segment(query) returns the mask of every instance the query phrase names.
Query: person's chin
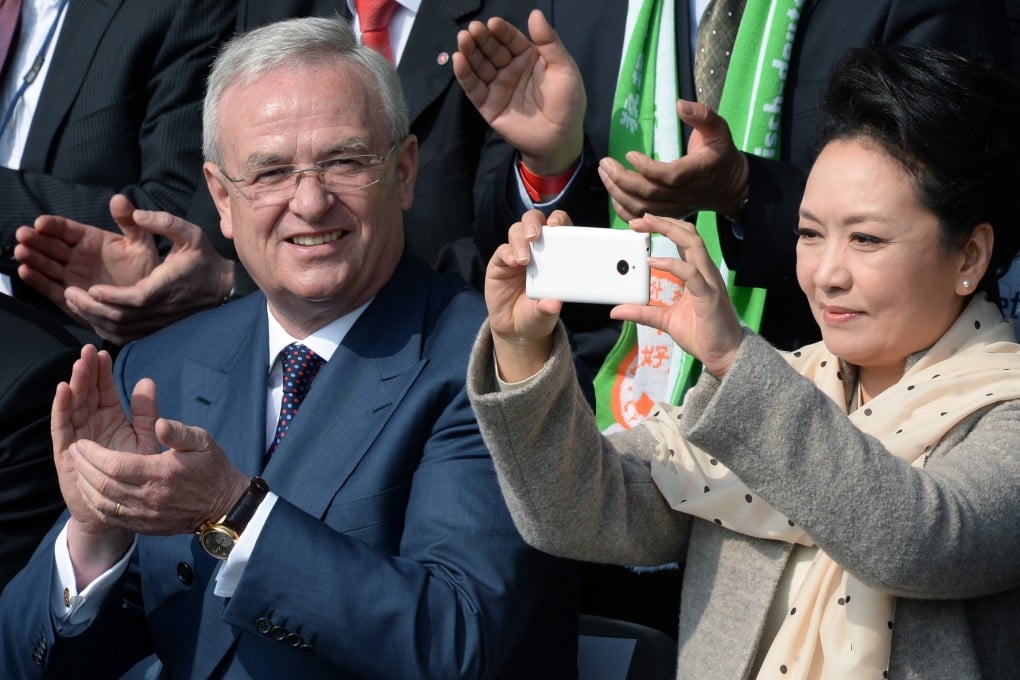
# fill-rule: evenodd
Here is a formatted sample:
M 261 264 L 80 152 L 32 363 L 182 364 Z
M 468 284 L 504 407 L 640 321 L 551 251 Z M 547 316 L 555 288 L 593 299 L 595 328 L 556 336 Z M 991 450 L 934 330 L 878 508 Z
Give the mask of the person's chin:
M 860 333 L 851 331 L 845 328 L 834 328 L 823 326 L 821 329 L 823 341 L 829 351 L 841 358 L 851 362 L 852 363 L 857 363 L 848 357 L 859 353 L 862 348 L 862 342 L 864 339 Z

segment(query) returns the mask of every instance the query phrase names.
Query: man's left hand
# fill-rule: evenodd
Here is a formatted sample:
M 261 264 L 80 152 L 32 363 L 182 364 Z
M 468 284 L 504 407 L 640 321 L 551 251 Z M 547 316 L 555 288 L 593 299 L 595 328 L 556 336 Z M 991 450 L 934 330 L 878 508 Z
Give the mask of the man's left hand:
M 242 497 L 249 483 L 249 477 L 229 462 L 221 446 L 204 429 L 161 418 L 156 422 L 156 434 L 160 443 L 169 449 L 158 455 L 143 456 L 130 452 L 110 449 L 88 440 L 78 441 L 73 447 L 80 490 L 93 508 L 120 507 L 115 517 L 107 517 L 110 523 L 140 534 L 167 535 L 190 533 L 206 520 L 218 520 Z

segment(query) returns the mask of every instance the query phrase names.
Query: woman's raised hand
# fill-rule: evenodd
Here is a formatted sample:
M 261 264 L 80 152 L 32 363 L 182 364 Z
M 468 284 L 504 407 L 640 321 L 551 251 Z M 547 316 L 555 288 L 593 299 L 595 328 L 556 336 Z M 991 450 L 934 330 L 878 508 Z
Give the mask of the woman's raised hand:
M 487 267 L 485 285 L 485 297 L 489 313 L 489 319 L 500 376 L 506 382 L 518 382 L 534 375 L 541 369 L 551 352 L 552 336 L 562 305 L 560 301 L 548 299 L 532 300 L 525 295 L 526 268 L 531 258 L 530 243 L 540 237 L 543 228 L 570 224 L 570 217 L 562 211 L 554 211 L 547 219 L 540 210 L 530 210 L 508 230 L 508 241 L 496 250 Z
M 721 379 L 729 369 L 736 354 L 742 334 L 741 325 L 730 300 L 726 283 L 721 273 L 712 260 L 694 225 L 686 221 L 647 214 L 630 222 L 631 227 L 636 231 L 661 234 L 676 244 L 681 259 L 654 257 L 649 260 L 652 268 L 670 273 L 684 281 L 684 292 L 676 302 L 668 306 L 626 304 L 615 307 L 611 313 L 613 319 L 628 320 L 666 332 L 686 351 L 700 361 L 709 372 Z

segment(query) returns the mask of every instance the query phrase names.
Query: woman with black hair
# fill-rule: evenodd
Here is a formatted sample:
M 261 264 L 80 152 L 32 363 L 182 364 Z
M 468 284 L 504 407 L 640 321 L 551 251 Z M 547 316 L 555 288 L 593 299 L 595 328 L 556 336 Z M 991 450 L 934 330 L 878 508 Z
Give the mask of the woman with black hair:
M 780 353 L 738 323 L 724 284 L 693 224 L 647 215 L 630 223 L 634 230 L 663 234 L 676 244 L 680 258 L 652 258 L 651 264 L 684 280 L 684 292 L 672 306 L 619 305 L 612 316 L 661 329 L 705 366 L 701 379 L 680 407 L 661 405 L 639 427 L 604 438 L 577 386 L 557 300 L 531 300 L 523 294 L 529 242 L 568 216 L 527 213 L 489 263 L 485 292 L 490 315 L 474 349 L 469 375 L 471 397 L 516 525 L 528 542 L 547 552 L 582 560 L 628 564 L 685 563 L 677 676 L 684 678 L 1014 678 L 1020 663 L 1020 419 L 1020 344 L 989 295 L 1020 248 L 1020 235 L 1013 221 L 1020 212 L 1020 89 L 1010 78 L 935 49 L 898 47 L 853 51 L 841 62 L 828 87 L 819 135 L 821 150 L 807 181 L 798 228 L 797 275 L 824 340 L 791 353 Z

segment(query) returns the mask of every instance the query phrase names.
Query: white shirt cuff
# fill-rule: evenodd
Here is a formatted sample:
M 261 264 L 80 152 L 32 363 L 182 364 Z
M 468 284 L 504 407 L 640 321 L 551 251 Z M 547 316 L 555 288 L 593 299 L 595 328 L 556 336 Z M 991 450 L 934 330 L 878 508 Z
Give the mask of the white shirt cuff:
M 73 635 L 88 627 L 97 614 L 112 587 L 126 570 L 137 543 L 136 539 L 122 558 L 106 572 L 94 580 L 82 591 L 78 593 L 74 569 L 67 544 L 67 523 L 57 537 L 54 548 L 55 566 L 54 585 L 51 594 L 51 606 L 58 633 L 64 636 Z
M 221 566 L 215 578 L 214 595 L 226 598 L 232 597 L 241 578 L 260 534 L 268 518 L 270 512 L 278 499 L 277 495 L 270 491 L 259 505 L 225 562 Z

